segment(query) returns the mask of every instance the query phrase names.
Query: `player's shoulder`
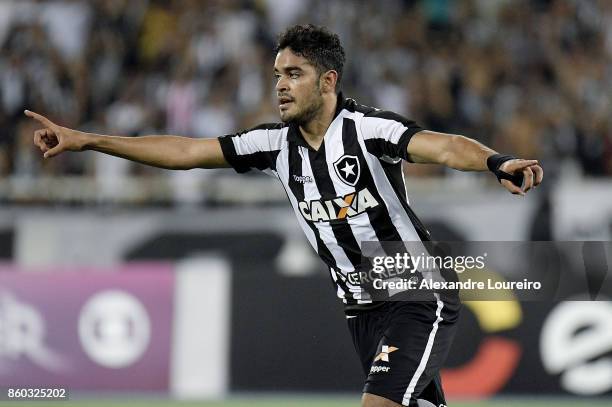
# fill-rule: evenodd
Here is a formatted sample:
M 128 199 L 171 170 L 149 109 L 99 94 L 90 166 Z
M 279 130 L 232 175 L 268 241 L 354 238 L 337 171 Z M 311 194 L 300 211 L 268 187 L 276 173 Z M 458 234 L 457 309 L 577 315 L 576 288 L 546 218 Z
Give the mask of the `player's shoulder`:
M 252 143 L 259 145 L 262 150 L 280 150 L 287 142 L 287 132 L 288 124 L 279 122 L 275 122 L 271 123 L 263 123 L 242 131 L 237 134 L 239 137 L 248 139 Z
M 363 120 L 380 119 L 388 121 L 393 121 L 408 125 L 409 125 L 415 122 L 395 112 L 361 104 L 350 98 L 345 99 L 345 108 L 351 112 L 359 113 L 363 115 Z

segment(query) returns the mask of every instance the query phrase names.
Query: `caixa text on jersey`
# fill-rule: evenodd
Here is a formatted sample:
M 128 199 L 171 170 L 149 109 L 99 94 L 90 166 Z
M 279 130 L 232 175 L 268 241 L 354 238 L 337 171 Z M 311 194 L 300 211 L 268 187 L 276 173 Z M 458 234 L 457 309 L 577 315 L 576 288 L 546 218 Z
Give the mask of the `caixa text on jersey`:
M 347 195 L 327 200 L 300 201 L 298 205 L 302 215 L 306 220 L 314 222 L 350 218 L 360 214 L 371 208 L 378 206 L 379 203 L 368 189 L 365 188 L 361 190 Z

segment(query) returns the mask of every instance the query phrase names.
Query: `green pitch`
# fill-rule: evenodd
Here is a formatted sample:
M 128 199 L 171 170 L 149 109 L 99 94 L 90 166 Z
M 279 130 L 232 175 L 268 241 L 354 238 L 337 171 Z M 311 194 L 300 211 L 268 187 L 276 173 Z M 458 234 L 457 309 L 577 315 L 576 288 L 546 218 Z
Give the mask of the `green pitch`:
M 59 406 L 74 407 L 193 407 L 330 407 L 360 407 L 359 398 L 317 397 L 289 397 L 283 398 L 279 397 L 265 398 L 255 396 L 251 399 L 239 398 L 216 402 L 183 402 L 168 400 L 137 400 L 127 401 L 111 399 L 104 400 L 100 399 L 94 400 L 73 400 L 66 402 L 0 402 L 0 406 L 39 407 L 55 407 Z M 590 401 L 582 401 L 570 399 L 552 399 L 548 400 L 536 398 L 531 399 L 526 397 L 522 399 L 512 399 L 481 402 L 451 402 L 449 407 L 589 407 L 612 407 L 612 400 Z

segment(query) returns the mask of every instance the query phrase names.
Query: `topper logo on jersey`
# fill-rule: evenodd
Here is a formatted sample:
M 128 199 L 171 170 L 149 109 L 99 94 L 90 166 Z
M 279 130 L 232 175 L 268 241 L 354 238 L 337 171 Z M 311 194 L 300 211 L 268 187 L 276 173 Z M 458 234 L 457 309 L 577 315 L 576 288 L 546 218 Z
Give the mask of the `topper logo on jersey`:
M 378 206 L 380 204 L 367 188 L 361 190 L 342 197 L 338 197 L 328 200 L 300 201 L 298 205 L 302 215 L 306 220 L 315 222 L 349 218 L 360 214 L 371 208 Z
M 341 181 L 351 186 L 355 186 L 356 185 L 360 175 L 360 165 L 359 161 L 357 157 L 353 155 L 342 155 L 334 164 L 334 168 L 336 173 Z

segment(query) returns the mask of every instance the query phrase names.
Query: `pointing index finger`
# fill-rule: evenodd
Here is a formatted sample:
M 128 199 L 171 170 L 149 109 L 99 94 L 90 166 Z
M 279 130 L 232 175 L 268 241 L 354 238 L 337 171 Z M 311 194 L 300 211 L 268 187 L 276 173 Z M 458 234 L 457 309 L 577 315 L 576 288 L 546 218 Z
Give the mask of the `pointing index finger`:
M 56 127 L 55 123 L 54 123 L 48 119 L 46 117 L 34 112 L 27 110 L 24 111 L 24 112 L 26 116 L 36 120 L 45 126 L 51 128 Z
M 514 162 L 509 163 L 508 168 L 510 170 L 514 171 L 523 169 L 538 164 L 538 160 L 527 160 L 519 159 Z

